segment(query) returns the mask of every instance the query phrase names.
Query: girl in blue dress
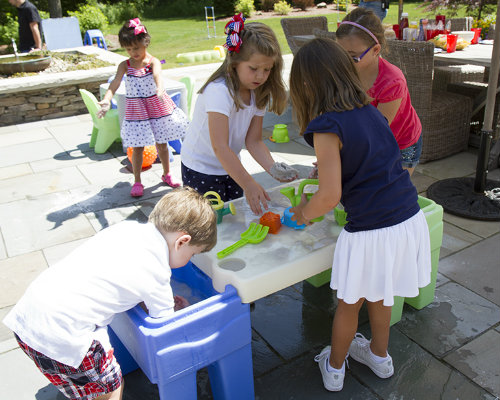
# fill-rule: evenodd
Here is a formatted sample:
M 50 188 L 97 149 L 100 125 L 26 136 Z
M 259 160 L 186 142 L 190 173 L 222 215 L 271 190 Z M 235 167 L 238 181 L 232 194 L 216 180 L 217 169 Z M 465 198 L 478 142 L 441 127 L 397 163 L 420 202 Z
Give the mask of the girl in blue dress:
M 319 365 L 325 388 L 331 391 L 342 390 L 345 373 L 344 361 L 348 355 L 369 367 L 379 378 L 388 378 L 394 374 L 391 356 L 387 353 L 391 312 L 394 296 L 411 297 L 417 296 L 420 288 L 429 284 L 431 268 L 429 233 L 425 217 L 417 202 L 418 196 L 408 172 L 402 168 L 399 148 L 386 119 L 371 103 L 361 84 L 352 59 L 335 41 L 316 38 L 302 47 L 294 58 L 290 78 L 290 94 L 300 129 L 307 143 L 314 147 L 318 162 L 319 189 L 308 202 L 304 195 L 300 205 L 291 209 L 298 224 L 310 224 L 311 220 L 331 211 L 340 201 L 346 210 L 348 222 L 339 236 L 335 249 L 330 287 L 337 291 L 338 303 L 332 329 L 331 346 L 327 346 L 315 358 Z M 372 337 L 369 341 L 357 331 L 359 309 L 366 300 Z

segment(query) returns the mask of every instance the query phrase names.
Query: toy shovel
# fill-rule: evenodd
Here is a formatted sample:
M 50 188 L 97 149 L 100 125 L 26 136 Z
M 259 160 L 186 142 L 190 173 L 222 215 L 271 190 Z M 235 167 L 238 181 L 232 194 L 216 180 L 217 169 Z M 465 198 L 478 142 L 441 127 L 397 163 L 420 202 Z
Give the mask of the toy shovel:
M 263 226 L 263 225 L 252 222 L 249 227 L 245 232 L 241 233 L 241 239 L 237 242 L 230 246 L 222 250 L 217 253 L 217 257 L 220 259 L 232 253 L 239 248 L 248 243 L 256 244 L 261 242 L 266 237 L 269 230 L 269 226 Z

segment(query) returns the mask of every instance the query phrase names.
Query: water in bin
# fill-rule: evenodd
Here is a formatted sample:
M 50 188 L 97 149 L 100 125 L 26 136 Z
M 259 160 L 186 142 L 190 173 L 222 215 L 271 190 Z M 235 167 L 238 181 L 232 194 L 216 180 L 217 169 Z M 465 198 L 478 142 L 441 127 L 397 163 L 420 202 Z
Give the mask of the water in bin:
M 174 295 L 179 295 L 183 297 L 188 301 L 190 305 L 192 305 L 201 301 L 206 297 L 197 289 L 191 287 L 185 283 L 177 281 L 174 277 L 172 277 L 171 284 L 172 290 Z

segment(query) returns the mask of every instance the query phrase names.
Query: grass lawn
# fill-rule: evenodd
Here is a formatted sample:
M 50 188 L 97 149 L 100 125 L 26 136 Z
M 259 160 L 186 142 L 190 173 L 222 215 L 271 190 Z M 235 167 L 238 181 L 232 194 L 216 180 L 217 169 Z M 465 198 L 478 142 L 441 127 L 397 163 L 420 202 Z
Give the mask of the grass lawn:
M 150 53 L 161 60 L 165 60 L 164 68 L 172 68 L 187 65 L 176 62 L 176 55 L 180 53 L 213 49 L 217 45 L 222 45 L 226 39 L 223 31 L 226 21 L 216 21 L 216 38 L 208 38 L 204 15 L 199 18 L 185 19 L 142 19 L 152 37 L 149 49 Z M 286 41 L 280 22 L 281 17 L 274 18 L 256 19 L 249 18 L 247 22 L 254 20 L 261 22 L 270 26 L 276 34 L 281 46 L 283 54 L 291 53 Z M 403 11 L 409 13 L 410 20 L 417 21 L 421 18 L 434 17 L 420 7 L 422 3 L 405 3 Z M 394 2 L 390 4 L 388 15 L 384 20 L 384 24 L 392 24 L 397 23 L 398 3 Z M 327 16 L 330 31 L 335 31 L 337 22 L 342 20 L 345 15 L 342 11 L 338 14 L 333 12 Z M 118 34 L 121 25 L 111 25 L 108 32 Z M 116 51 L 126 56 L 126 52 L 121 49 Z M 464 16 L 465 12 L 463 9 L 457 16 Z M 208 63 L 204 61 L 197 64 Z

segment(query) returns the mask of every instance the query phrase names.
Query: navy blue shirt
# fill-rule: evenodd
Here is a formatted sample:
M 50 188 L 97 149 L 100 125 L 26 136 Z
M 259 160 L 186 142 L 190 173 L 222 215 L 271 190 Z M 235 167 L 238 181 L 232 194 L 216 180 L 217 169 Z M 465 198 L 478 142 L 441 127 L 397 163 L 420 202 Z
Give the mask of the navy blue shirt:
M 419 210 L 417 191 L 410 179 L 409 173 L 402 168 L 400 150 L 385 117 L 372 104 L 346 112 L 331 112 L 320 115 L 309 123 L 303 137 L 309 145 L 313 146 L 313 133 L 334 133 L 338 135 L 343 146 L 340 152 L 342 172 L 342 192 L 341 201 L 347 214 L 348 223 L 344 228 L 350 232 L 377 229 L 392 226 L 402 222 L 416 214 Z
M 35 47 L 35 41 L 30 27 L 30 23 L 34 22 L 38 22 L 38 27 L 40 31 L 40 35 L 42 36 L 41 18 L 37 9 L 32 3 L 27 0 L 17 8 L 18 12 L 19 34 L 19 52 L 27 52 Z

